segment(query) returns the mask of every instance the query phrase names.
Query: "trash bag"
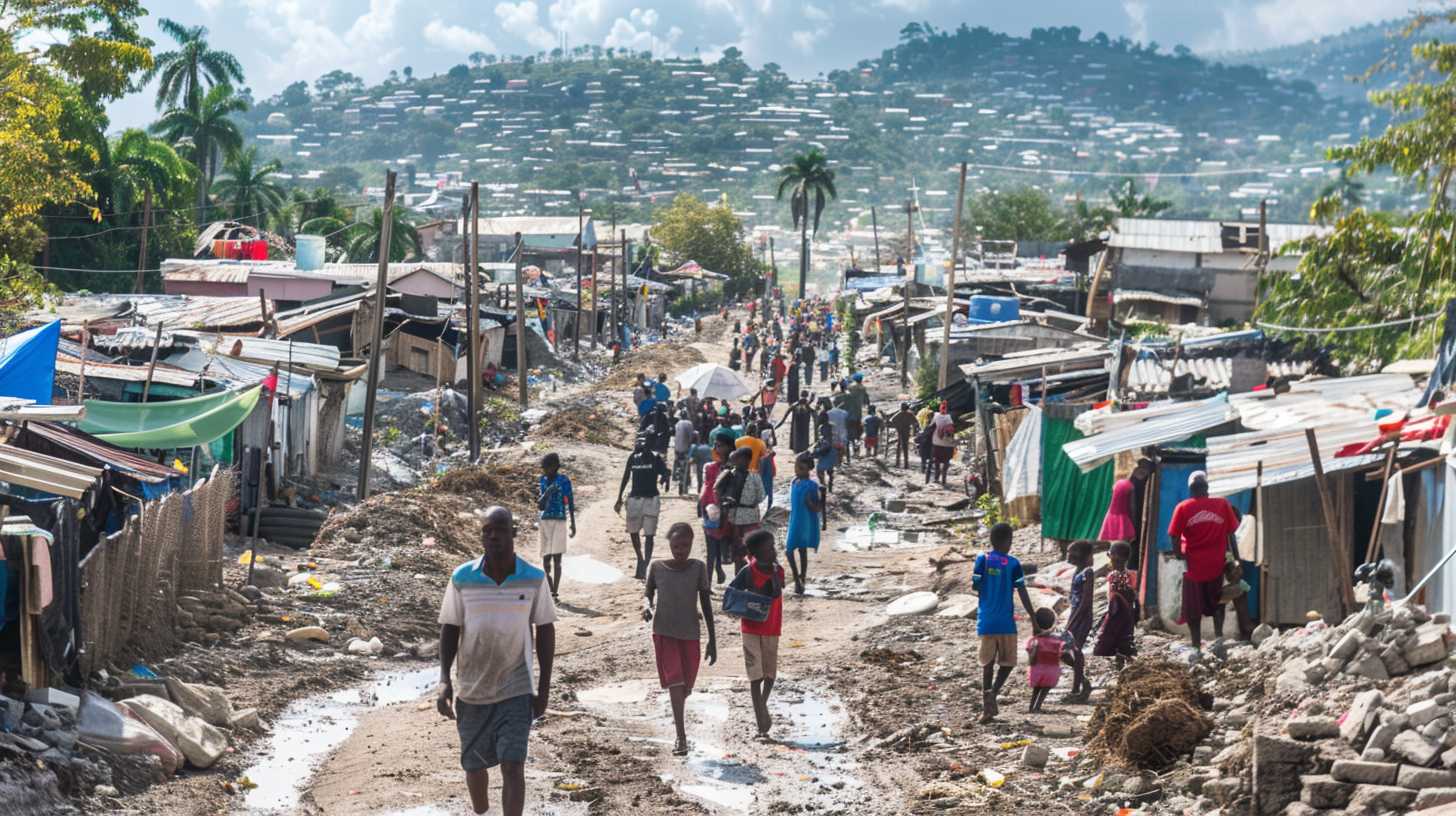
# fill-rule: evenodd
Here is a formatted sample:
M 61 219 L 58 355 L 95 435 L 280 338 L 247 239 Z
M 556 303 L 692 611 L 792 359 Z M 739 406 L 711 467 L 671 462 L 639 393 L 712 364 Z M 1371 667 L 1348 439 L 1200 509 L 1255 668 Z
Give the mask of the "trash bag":
M 184 758 L 174 745 L 134 715 L 92 691 L 83 691 L 77 716 L 79 740 L 93 747 L 124 755 L 150 754 L 157 756 L 166 775 L 171 777 L 182 766 Z

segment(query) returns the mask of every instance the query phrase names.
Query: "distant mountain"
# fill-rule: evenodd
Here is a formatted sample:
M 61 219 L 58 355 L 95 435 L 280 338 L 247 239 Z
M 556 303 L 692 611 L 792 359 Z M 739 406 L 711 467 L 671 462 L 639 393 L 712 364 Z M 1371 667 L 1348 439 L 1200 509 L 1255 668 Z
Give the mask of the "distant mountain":
M 1273 76 L 1284 80 L 1312 82 L 1323 95 L 1363 100 L 1370 90 L 1395 86 L 1408 79 L 1412 62 L 1409 49 L 1418 42 L 1434 38 L 1449 39 L 1456 31 L 1456 26 L 1444 23 L 1429 26 L 1414 37 L 1404 36 L 1410 19 L 1396 19 L 1355 28 L 1342 33 L 1288 46 L 1252 52 L 1242 52 L 1219 55 L 1219 59 L 1246 64 L 1265 69 Z M 1367 77 L 1367 73 L 1378 65 L 1383 65 L 1382 69 Z
M 500 63 L 487 56 L 438 76 L 391 80 L 370 89 L 337 72 L 258 104 L 245 121 L 248 140 L 262 142 L 296 176 L 377 185 L 385 163 L 404 172 L 412 203 L 429 201 L 452 213 L 460 178 L 488 184 L 483 207 L 492 214 L 574 212 L 578 190 L 597 205 L 607 199 L 651 207 L 682 191 L 727 200 L 753 223 L 787 224 L 787 207 L 774 200 L 776 164 L 812 146 L 825 149 L 839 172 L 840 199 L 825 216 L 831 228 L 852 217 L 866 227 L 871 204 L 898 210 L 913 186 L 927 220 L 948 223 L 953 205 L 956 162 L 972 162 L 971 192 L 1030 183 L 1062 198 L 1102 198 L 1111 184 L 1126 174 L 1176 204 L 1172 215 L 1237 217 L 1270 198 L 1273 217 L 1298 221 L 1334 171 L 1323 160 L 1325 148 L 1382 128 L 1382 119 L 1360 100 L 1321 92 L 1311 79 L 1275 77 L 1263 68 L 1206 61 L 1181 48 L 1165 54 L 1125 39 L 1085 38 L 1077 28 L 1037 29 L 1024 38 L 966 26 L 945 32 L 911 23 L 895 48 L 815 80 L 790 78 L 772 63 L 753 69 L 733 51 L 715 64 L 582 47 L 556 60 Z M 1367 196 L 1377 202 L 1386 191 L 1369 190 Z

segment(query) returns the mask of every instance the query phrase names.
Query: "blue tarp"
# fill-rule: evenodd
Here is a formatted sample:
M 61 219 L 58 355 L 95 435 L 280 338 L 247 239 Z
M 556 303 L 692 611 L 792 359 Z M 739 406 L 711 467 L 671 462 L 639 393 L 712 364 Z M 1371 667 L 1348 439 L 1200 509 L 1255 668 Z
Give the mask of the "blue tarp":
M 27 399 L 41 405 L 52 404 L 56 359 L 61 324 L 58 320 L 49 324 L 0 339 L 0 396 Z

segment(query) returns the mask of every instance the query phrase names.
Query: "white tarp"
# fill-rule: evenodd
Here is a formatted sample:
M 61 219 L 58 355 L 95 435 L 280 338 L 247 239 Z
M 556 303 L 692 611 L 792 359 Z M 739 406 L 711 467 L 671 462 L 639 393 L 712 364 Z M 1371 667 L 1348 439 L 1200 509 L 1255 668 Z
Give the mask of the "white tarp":
M 1016 432 L 1008 444 L 1003 465 L 1004 477 L 1003 483 L 1004 499 L 1008 503 L 1024 496 L 1041 496 L 1042 412 L 1039 406 L 1031 405 Z

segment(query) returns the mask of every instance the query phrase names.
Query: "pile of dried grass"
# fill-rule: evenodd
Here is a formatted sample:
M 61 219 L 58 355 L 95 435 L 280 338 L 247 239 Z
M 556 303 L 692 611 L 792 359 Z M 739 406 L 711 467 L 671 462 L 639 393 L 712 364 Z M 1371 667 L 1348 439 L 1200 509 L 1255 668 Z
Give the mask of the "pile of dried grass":
M 706 361 L 702 353 L 697 349 L 685 343 L 673 341 L 651 345 L 628 354 L 623 361 L 609 369 L 599 386 L 606 389 L 625 389 L 633 386 L 639 373 L 654 379 L 661 373 L 666 373 L 670 376 L 692 366 Z
M 533 428 L 533 435 L 543 438 L 572 440 L 580 442 L 614 447 L 631 451 L 634 432 L 616 417 L 604 411 L 582 408 L 569 408 L 550 415 Z
M 1199 710 L 1199 693 L 1187 668 L 1166 660 L 1144 659 L 1133 662 L 1122 670 L 1108 701 L 1097 706 L 1091 718 L 1087 733 L 1087 750 L 1111 762 L 1147 769 L 1157 769 L 1170 765 L 1180 756 L 1191 752 L 1212 729 L 1212 720 Z

